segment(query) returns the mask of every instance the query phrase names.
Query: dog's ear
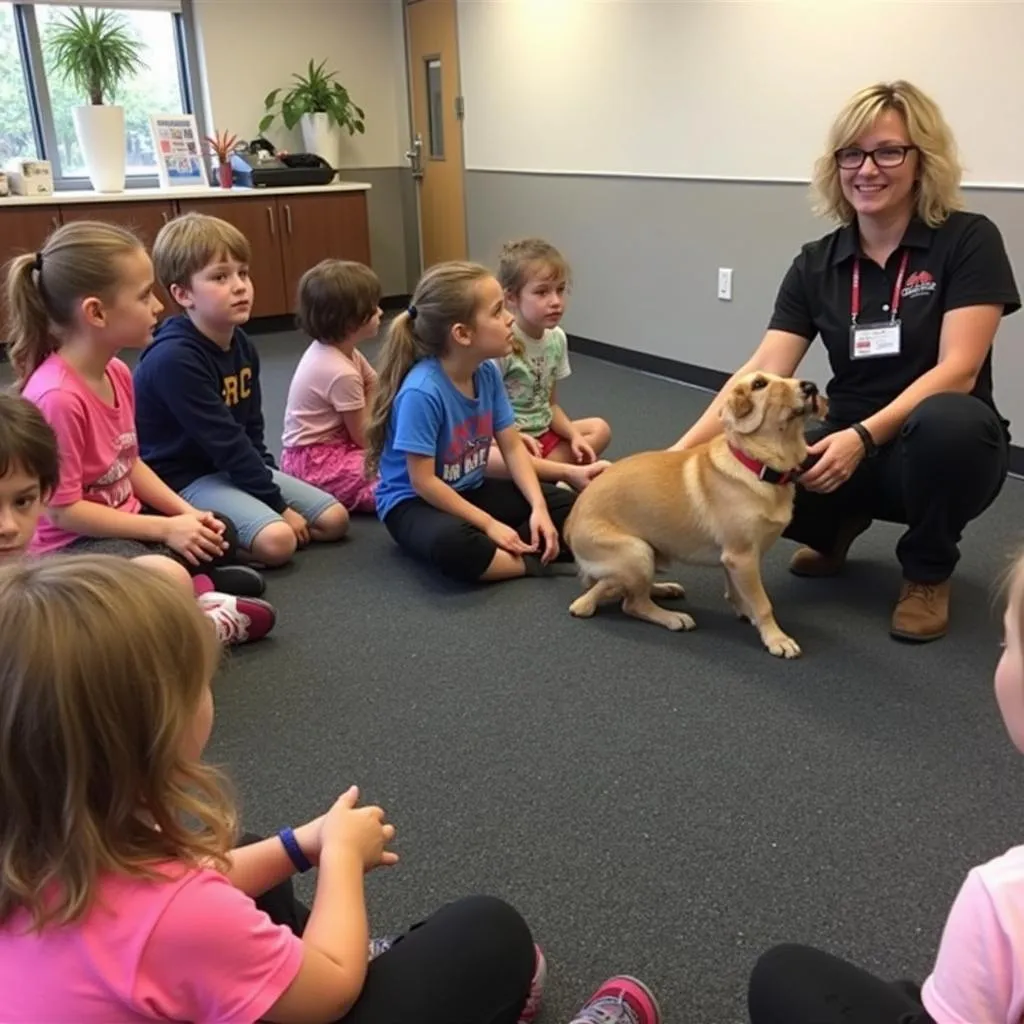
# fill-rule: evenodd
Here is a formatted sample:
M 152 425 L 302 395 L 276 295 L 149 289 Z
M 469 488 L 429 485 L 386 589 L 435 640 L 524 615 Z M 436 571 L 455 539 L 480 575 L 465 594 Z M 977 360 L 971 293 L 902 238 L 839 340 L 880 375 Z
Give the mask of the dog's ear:
M 742 382 L 733 387 L 722 408 L 721 418 L 728 427 L 740 434 L 748 434 L 759 428 L 764 417 L 764 404 L 759 405 L 754 400 L 750 383 Z

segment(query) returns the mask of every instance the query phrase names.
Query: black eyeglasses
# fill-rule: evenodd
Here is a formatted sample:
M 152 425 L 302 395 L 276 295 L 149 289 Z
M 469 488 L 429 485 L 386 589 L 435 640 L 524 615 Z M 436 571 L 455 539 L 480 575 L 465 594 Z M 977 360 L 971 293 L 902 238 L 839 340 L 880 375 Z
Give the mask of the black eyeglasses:
M 843 169 L 859 169 L 870 156 L 877 168 L 894 168 L 902 165 L 911 151 L 915 151 L 918 147 L 911 145 L 888 145 L 869 150 L 865 150 L 858 147 L 846 147 L 835 151 L 836 164 Z

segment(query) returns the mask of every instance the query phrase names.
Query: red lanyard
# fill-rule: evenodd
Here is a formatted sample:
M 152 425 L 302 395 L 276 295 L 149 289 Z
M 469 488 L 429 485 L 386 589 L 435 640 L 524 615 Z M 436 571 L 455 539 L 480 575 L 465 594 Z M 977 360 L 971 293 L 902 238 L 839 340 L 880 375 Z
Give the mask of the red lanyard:
M 890 322 L 895 323 L 898 311 L 904 279 L 909 259 L 909 250 L 904 249 L 894 289 L 890 310 Z M 859 256 L 854 259 L 852 283 L 851 304 L 851 324 L 856 325 L 860 310 L 860 261 Z

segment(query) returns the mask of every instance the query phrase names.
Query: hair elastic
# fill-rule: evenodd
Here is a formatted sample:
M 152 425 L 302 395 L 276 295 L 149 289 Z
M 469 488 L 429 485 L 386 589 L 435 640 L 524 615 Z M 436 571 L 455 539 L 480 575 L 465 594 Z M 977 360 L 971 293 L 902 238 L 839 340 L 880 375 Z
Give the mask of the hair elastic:
M 407 308 L 407 313 L 410 320 L 415 321 L 418 313 L 416 306 L 410 304 Z
M 41 272 L 43 264 L 43 253 L 40 251 L 36 251 L 33 264 L 33 268 L 37 273 Z
M 302 872 L 309 871 L 313 866 L 302 850 L 291 827 L 279 831 L 278 836 L 297 871 Z

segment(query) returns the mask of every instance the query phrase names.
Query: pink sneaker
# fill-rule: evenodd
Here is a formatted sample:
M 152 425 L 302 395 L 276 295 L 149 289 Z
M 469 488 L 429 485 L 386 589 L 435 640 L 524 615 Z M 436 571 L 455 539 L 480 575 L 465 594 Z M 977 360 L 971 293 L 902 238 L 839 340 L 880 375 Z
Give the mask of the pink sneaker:
M 638 979 L 625 975 L 614 977 L 603 983 L 569 1024 L 661 1024 L 661 1013 L 653 993 Z
M 518 1024 L 529 1024 L 533 1021 L 540 1011 L 547 972 L 546 959 L 539 945 L 535 945 L 535 969 L 528 998 L 520 1014 Z
M 272 605 L 261 599 L 236 597 L 212 591 L 198 595 L 197 600 L 201 608 L 214 623 L 219 640 L 225 645 L 240 645 L 261 639 L 270 633 L 276 623 L 276 612 Z

